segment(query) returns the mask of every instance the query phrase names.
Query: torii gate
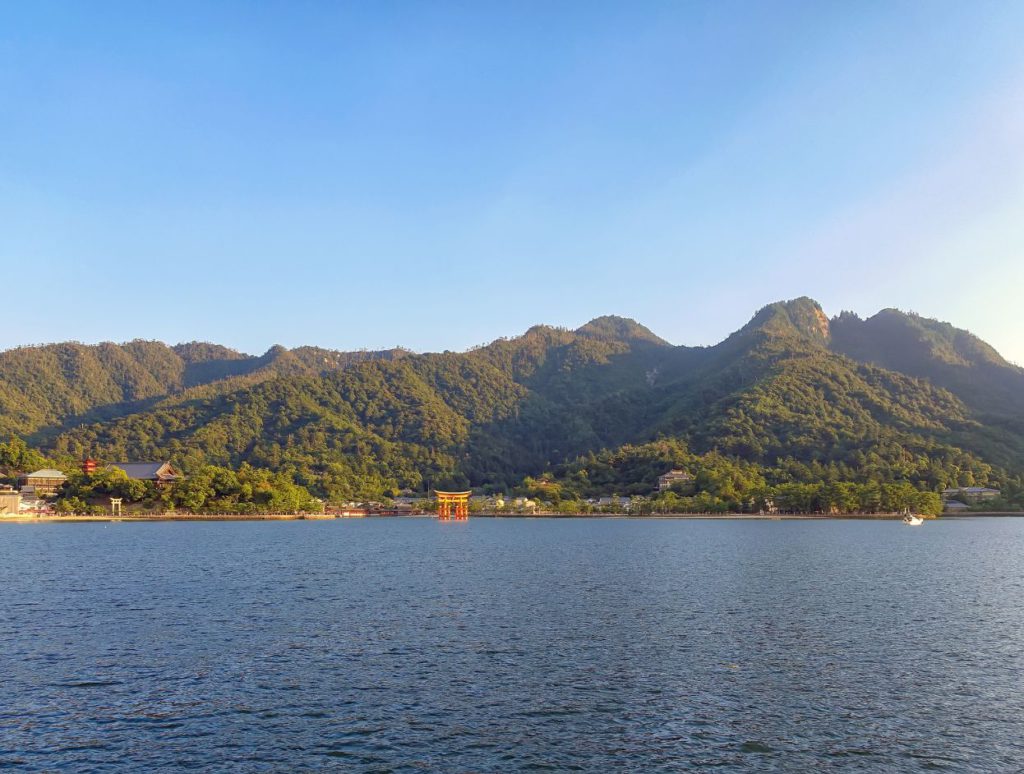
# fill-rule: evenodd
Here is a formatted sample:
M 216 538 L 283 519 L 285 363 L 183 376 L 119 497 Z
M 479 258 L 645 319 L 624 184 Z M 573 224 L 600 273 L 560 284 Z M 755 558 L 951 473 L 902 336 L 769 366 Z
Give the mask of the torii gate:
M 471 491 L 459 492 L 446 492 L 435 490 L 438 506 L 438 516 L 439 520 L 467 520 L 469 515 L 468 501 Z

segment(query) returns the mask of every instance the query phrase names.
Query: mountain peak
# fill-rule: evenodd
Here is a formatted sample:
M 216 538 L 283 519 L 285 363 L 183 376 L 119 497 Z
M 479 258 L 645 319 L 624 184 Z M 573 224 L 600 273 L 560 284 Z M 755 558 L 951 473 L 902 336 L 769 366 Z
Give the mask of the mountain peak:
M 798 334 L 820 343 L 828 341 L 830 337 L 830 325 L 829 320 L 818 302 L 808 297 L 800 298 L 772 303 L 759 310 L 743 330 L 761 330 L 771 335 L 782 336 Z
M 837 347 L 845 349 L 846 353 L 892 367 L 908 362 L 941 364 L 963 367 L 983 365 L 1008 367 L 1009 363 L 991 346 L 968 331 L 957 328 L 950 324 L 893 308 L 886 308 L 866 320 L 850 316 L 838 318 L 834 323 L 837 335 Z
M 171 349 L 187 363 L 195 363 L 216 360 L 238 360 L 247 359 L 249 356 L 227 347 L 209 342 L 193 341 L 175 344 Z
M 642 341 L 662 345 L 668 344 L 647 328 L 632 319 L 613 315 L 605 315 L 593 319 L 576 330 L 577 334 L 596 338 L 613 339 L 624 341 Z
M 288 349 L 282 345 L 278 344 L 275 344 L 268 349 L 261 358 L 269 361 L 270 360 L 276 359 L 288 353 Z

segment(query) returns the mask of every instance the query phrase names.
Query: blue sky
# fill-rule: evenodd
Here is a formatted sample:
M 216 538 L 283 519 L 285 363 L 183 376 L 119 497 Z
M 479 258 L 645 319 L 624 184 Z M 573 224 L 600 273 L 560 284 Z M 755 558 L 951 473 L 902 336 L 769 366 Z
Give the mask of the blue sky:
M 649 2 L 57 3 L 41 1 L 0 6 L 0 260 L 7 286 L 0 347 L 59 340 L 210 340 L 258 353 L 275 344 L 460 350 L 543 322 L 574 327 L 602 313 L 632 316 L 675 344 L 713 344 L 770 301 L 810 294 L 832 315 L 849 308 L 865 316 L 892 305 L 969 328 L 1024 364 L 1024 5 L 1017 2 Z

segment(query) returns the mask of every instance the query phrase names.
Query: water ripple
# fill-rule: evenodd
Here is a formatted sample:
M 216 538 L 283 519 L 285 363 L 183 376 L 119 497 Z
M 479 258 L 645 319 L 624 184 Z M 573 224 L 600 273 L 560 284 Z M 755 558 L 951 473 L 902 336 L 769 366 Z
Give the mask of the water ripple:
M 44 525 L 28 531 L 7 526 L 0 537 L 0 766 L 22 770 L 415 771 L 676 771 L 682 768 L 741 770 L 1018 770 L 1023 756 L 1024 519 L 937 521 L 918 531 L 887 522 L 475 521 L 451 531 L 425 520 L 190 524 Z

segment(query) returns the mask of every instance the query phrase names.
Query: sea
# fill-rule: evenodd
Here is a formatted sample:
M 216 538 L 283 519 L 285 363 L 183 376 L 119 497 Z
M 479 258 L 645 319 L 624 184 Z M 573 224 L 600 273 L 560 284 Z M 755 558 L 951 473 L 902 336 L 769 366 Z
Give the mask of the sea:
M 1021 771 L 1024 767 L 1024 519 L 964 517 L 927 522 L 922 528 L 878 520 L 472 519 L 465 523 L 391 518 L 279 522 L 53 523 L 0 525 L 0 767 L 16 771 L 419 772 L 592 771 Z

